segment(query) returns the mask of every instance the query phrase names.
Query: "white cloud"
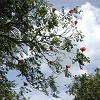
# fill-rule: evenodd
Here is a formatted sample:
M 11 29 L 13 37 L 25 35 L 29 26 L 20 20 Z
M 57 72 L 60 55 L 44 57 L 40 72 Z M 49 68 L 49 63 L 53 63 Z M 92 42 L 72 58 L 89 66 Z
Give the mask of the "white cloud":
M 100 43 L 100 8 L 97 8 L 90 4 L 91 3 L 86 3 L 85 5 L 81 5 L 83 6 L 81 7 L 83 11 L 82 16 L 82 20 L 78 22 L 80 23 L 78 24 L 80 28 L 85 36 L 84 41 L 85 42 L 81 43 L 81 46 L 85 46 L 87 47 L 87 51 L 86 53 L 91 59 L 91 61 L 89 69 L 96 68 L 94 67 L 99 67 L 100 63 L 98 60 L 100 59 L 100 52 L 99 54 L 100 50 L 100 45 L 99 47 Z

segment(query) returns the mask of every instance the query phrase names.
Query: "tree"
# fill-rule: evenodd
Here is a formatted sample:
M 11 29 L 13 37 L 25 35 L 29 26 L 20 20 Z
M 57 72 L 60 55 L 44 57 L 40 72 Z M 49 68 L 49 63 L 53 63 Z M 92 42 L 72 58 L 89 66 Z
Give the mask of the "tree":
M 0 100 L 28 100 L 24 97 L 23 92 L 24 94 L 24 89 L 22 87 L 19 89 L 19 93 L 16 92 L 14 88 L 15 88 L 16 85 L 15 85 L 14 81 L 10 81 L 7 79 L 4 71 L 2 72 L 0 69 L 0 73 L 3 73 L 1 74 L 0 75 Z
M 13 87 L 16 85 L 12 82 L 7 80 L 6 76 L 5 76 L 4 72 L 2 73 L 1 70 L 0 73 L 1 73 L 3 74 L 1 74 L 0 75 L 0 100 L 3 100 L 3 98 L 6 98 L 10 100 L 15 96 L 15 92 L 12 90 L 12 86 Z
M 98 67 L 95 71 L 95 73 L 87 75 L 85 74 L 81 76 L 78 76 L 76 77 L 74 82 L 72 86 L 70 86 L 69 92 L 71 92 L 69 93 L 75 96 L 74 100 L 99 100 L 100 98 L 100 70 Z
M 55 84 L 55 77 L 53 76 L 56 76 L 64 71 L 66 76 L 69 76 L 69 73 L 67 69 L 61 65 L 59 57 L 56 57 L 60 54 L 64 55 L 63 54 L 64 51 L 71 53 L 75 56 L 72 59 L 73 63 L 78 62 L 80 66 L 81 70 L 84 63 L 85 62 L 89 62 L 89 60 L 79 49 L 75 50 L 73 50 L 77 43 L 83 40 L 83 36 L 79 30 L 77 28 L 77 19 L 75 15 L 75 14 L 79 14 L 80 12 L 77 7 L 67 12 L 63 9 L 62 8 L 62 12 L 59 13 L 61 14 L 56 14 L 56 9 L 52 7 L 50 7 L 46 0 L 0 0 L 0 70 L 3 69 L 2 73 L 6 72 L 6 76 L 9 71 L 14 69 L 20 71 L 21 74 L 18 75 L 19 77 L 22 76 L 26 78 L 27 82 L 28 83 L 34 88 L 39 90 L 47 94 L 48 96 L 48 88 L 51 88 L 52 94 L 52 95 L 56 97 L 57 89 L 56 85 Z M 52 69 L 52 73 L 53 74 L 48 77 L 46 77 L 44 73 L 41 70 L 41 64 L 43 61 L 48 64 L 48 66 Z M 63 29 L 62 33 L 58 33 L 59 29 L 59 25 L 61 29 Z M 52 62 L 50 58 L 51 56 L 55 58 L 56 59 Z M 25 85 L 24 87 L 28 87 L 27 86 L 28 85 L 22 84 Z M 24 55 L 29 56 L 25 58 Z M 31 56 L 28 55 L 30 52 Z M 71 51 L 75 51 L 74 53 Z

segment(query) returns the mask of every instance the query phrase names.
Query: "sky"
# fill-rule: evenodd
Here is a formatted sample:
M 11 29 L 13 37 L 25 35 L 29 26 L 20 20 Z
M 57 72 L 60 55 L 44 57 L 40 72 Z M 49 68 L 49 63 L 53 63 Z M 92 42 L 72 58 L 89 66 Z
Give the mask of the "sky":
M 86 3 L 87 2 L 91 3 L 92 5 L 96 7 L 100 7 L 100 0 L 48 0 L 49 2 L 50 3 L 54 5 L 54 8 L 55 6 L 58 10 L 59 9 L 63 6 L 66 8 L 72 8 L 76 6 L 80 6 Z
M 95 5 L 91 5 L 93 4 L 88 2 L 80 7 L 82 8 L 80 9 L 83 9 L 83 12 L 82 19 L 79 24 L 79 26 L 85 36 L 83 44 L 84 45 L 87 47 L 87 54 L 90 58 L 91 59 L 91 63 L 87 66 L 88 71 L 90 71 L 94 69 L 96 68 L 94 67 L 99 67 L 100 69 L 100 60 L 99 62 L 100 58 L 100 45 L 99 47 L 100 43 L 100 8 L 98 7 L 93 6 Z
M 57 10 L 61 9 L 62 5 L 63 7 L 64 5 L 65 9 L 72 8 L 78 6 L 83 10 L 81 11 L 83 11 L 81 16 L 83 17 L 78 21 L 78 28 L 84 33 L 81 33 L 85 35 L 84 42 L 80 43 L 79 46 L 82 47 L 83 47 L 83 46 L 87 48 L 86 52 L 85 53 L 86 55 L 90 57 L 91 61 L 91 63 L 90 64 L 86 64 L 85 68 L 83 69 L 85 70 L 81 70 L 77 67 L 74 67 L 70 69 L 73 74 L 92 73 L 91 72 L 97 67 L 99 67 L 100 69 L 100 0 L 49 0 L 50 3 L 54 5 L 53 6 L 57 8 Z M 70 96 L 64 93 L 63 91 L 65 91 L 65 87 L 63 87 L 63 84 L 66 83 L 66 79 L 68 84 L 69 83 L 72 81 L 70 79 L 64 78 L 62 80 L 62 76 L 59 76 L 58 80 L 57 80 L 60 86 L 59 89 L 61 93 L 58 95 L 62 98 L 56 99 L 51 96 L 47 96 L 40 92 L 35 90 L 31 93 L 26 95 L 31 97 L 31 100 L 73 100 L 73 96 Z M 9 74 L 9 77 L 13 76 L 11 75 L 13 74 Z M 14 75 L 13 77 L 15 78 Z M 43 66 L 45 66 L 44 64 Z
M 99 58 L 100 60 L 100 46 L 99 48 L 100 40 L 100 32 L 99 34 L 100 30 L 100 0 L 47 0 L 50 2 L 48 3 L 54 4 L 52 5 L 58 9 L 56 10 L 60 10 L 62 6 L 63 8 L 63 5 L 65 9 L 70 8 L 70 9 L 74 7 L 78 6 L 83 10 L 82 17 L 81 21 L 79 21 L 78 28 L 80 28 L 80 31 L 81 29 L 84 35 L 85 35 L 84 42 L 79 45 L 81 46 L 85 46 L 87 47 L 87 51 L 86 53 L 91 59 L 91 64 L 90 64 L 86 66 L 91 66 L 91 68 L 89 67 L 87 67 L 87 70 L 91 72 L 92 71 L 96 68 L 94 67 L 100 67 L 99 64 L 100 66 Z

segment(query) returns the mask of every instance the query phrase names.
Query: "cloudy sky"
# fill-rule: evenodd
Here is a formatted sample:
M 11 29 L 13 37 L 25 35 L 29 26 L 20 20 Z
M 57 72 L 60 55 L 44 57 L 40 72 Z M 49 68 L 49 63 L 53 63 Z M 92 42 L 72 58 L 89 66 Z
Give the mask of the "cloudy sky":
M 94 71 L 92 70 L 96 67 L 100 67 L 99 64 L 100 66 L 99 58 L 100 60 L 100 46 L 99 48 L 100 40 L 100 0 L 49 0 L 49 3 L 54 4 L 52 5 L 58 9 L 58 10 L 62 8 L 60 7 L 64 6 L 65 9 L 70 8 L 72 8 L 78 6 L 83 10 L 82 17 L 83 18 L 79 21 L 78 26 L 82 31 L 85 36 L 84 41 L 85 42 L 81 43 L 81 46 L 86 46 L 87 50 L 86 54 L 91 58 L 91 63 L 92 64 L 86 65 L 90 67 L 87 67 L 87 70 L 91 71 L 89 70 Z
M 92 5 L 96 7 L 100 7 L 100 0 L 47 0 L 52 4 L 58 9 L 59 9 L 63 6 L 66 8 L 72 8 L 76 6 L 80 6 L 86 3 L 87 2 L 91 3 Z
M 76 67 L 71 69 L 71 72 L 74 74 L 80 74 L 85 72 L 89 73 L 93 71 L 96 67 L 99 67 L 100 69 L 100 0 L 49 0 L 49 2 L 55 6 L 58 10 L 63 6 L 66 8 L 64 9 L 71 8 L 78 6 L 83 10 L 82 14 L 82 18 L 79 20 L 78 24 L 79 30 L 80 28 L 85 36 L 84 41 L 84 42 L 80 44 L 80 48 L 81 46 L 85 46 L 87 48 L 86 55 L 90 57 L 91 58 L 91 62 L 90 64 L 86 64 L 85 69 L 84 71 L 80 70 Z M 71 80 L 64 78 L 65 79 L 61 79 L 62 77 L 61 75 L 58 79 L 59 85 L 60 85 L 59 89 L 61 93 L 59 94 L 61 98 L 57 99 L 54 98 L 50 96 L 46 96 L 40 92 L 39 91 L 35 91 L 35 90 L 30 94 L 29 95 L 31 98 L 31 100 L 41 100 L 39 99 L 44 100 L 72 100 L 73 96 L 71 96 L 67 95 L 63 92 L 65 88 L 64 89 L 63 84 L 67 79 L 67 82 L 71 81 Z
M 100 7 L 99 9 L 100 5 L 100 0 L 49 0 L 49 2 L 55 6 L 58 10 L 63 6 L 66 8 L 64 9 L 71 8 L 78 6 L 83 10 L 82 17 L 82 19 L 78 21 L 78 26 L 82 31 L 85 36 L 84 41 L 84 42 L 79 45 L 81 46 L 85 46 L 87 48 L 86 55 L 90 57 L 91 59 L 91 63 L 86 65 L 85 70 L 80 70 L 76 67 L 77 68 L 73 68 L 72 67 L 71 72 L 75 74 L 80 74 L 85 72 L 89 73 L 93 71 L 96 67 L 99 67 L 100 69 Z M 48 97 L 43 94 L 39 92 L 35 92 L 35 91 L 31 94 L 29 95 L 33 98 L 30 100 L 41 100 L 39 99 L 44 100 L 72 100 L 73 98 L 73 96 L 66 95 L 63 91 L 64 91 L 64 88 L 62 84 L 66 81 L 66 79 L 61 80 L 61 75 L 58 80 L 60 87 L 59 89 L 61 93 L 59 94 L 61 98 L 57 99 L 53 98 L 50 96 Z M 69 80 L 67 79 L 67 82 L 71 80 Z M 77 73 L 76 71 L 77 69 Z

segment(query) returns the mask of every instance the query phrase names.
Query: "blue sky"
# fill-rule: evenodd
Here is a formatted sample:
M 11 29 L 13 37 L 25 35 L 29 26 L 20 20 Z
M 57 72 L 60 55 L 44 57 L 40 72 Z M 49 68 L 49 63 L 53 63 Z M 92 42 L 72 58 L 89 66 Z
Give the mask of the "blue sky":
M 72 8 L 76 6 L 80 6 L 86 3 L 86 2 L 90 2 L 93 6 L 100 7 L 100 0 L 47 0 L 52 4 L 58 9 L 59 9 L 63 6 L 66 8 Z
M 78 25 L 79 29 L 82 30 L 83 34 L 85 35 L 84 42 L 79 45 L 81 48 L 81 46 L 85 46 L 87 48 L 86 55 L 90 57 L 91 58 L 91 62 L 90 64 L 86 64 L 85 70 L 81 70 L 77 67 L 72 68 L 71 71 L 74 74 L 80 74 L 85 72 L 89 73 L 87 72 L 91 72 L 97 67 L 99 67 L 100 69 L 100 45 L 99 47 L 100 43 L 100 0 L 49 0 L 51 4 L 53 4 L 57 9 L 58 10 L 63 6 L 66 8 L 64 9 L 68 8 L 72 8 L 78 6 L 83 10 L 82 17 L 82 18 L 83 19 L 79 20 Z M 27 96 L 29 95 L 31 98 L 31 100 L 41 100 L 39 99 L 44 100 L 72 100 L 73 97 L 65 94 L 63 91 L 64 88 L 62 84 L 63 84 L 63 81 L 64 83 L 66 79 L 61 80 L 62 76 L 61 75 L 58 79 L 59 84 L 60 86 L 59 88 L 61 92 L 59 95 L 62 97 L 58 99 L 53 98 L 50 96 L 48 97 L 44 95 L 44 94 L 40 92 L 35 90 L 30 94 L 27 94 Z M 10 72 L 9 76 L 11 79 L 15 79 L 17 77 L 13 76 Z M 71 81 L 68 78 L 67 82 Z M 44 67 L 46 66 L 44 65 L 43 65 Z M 18 81 L 19 83 L 19 80 Z

